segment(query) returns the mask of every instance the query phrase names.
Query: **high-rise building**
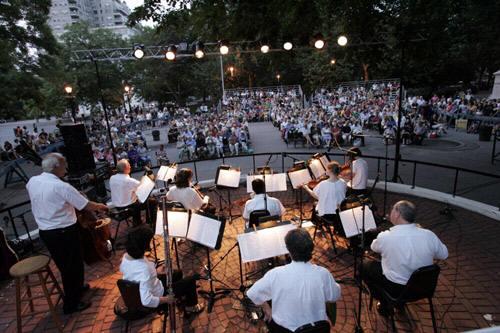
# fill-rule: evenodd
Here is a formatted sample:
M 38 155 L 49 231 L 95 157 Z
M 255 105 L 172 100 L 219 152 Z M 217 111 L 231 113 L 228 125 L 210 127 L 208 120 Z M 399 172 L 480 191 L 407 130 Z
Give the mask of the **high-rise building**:
M 52 0 L 52 4 L 49 16 L 49 23 L 55 36 L 58 37 L 64 32 L 67 26 L 81 21 L 85 21 L 89 23 L 90 27 L 95 28 L 104 28 L 109 29 L 125 38 L 132 36 L 136 31 L 126 26 L 127 18 L 131 11 L 124 1 L 116 0 Z

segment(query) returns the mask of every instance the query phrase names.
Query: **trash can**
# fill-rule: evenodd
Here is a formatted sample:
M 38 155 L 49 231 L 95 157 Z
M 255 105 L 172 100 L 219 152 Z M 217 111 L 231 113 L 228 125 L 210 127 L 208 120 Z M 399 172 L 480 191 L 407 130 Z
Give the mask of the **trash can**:
M 493 126 L 489 125 L 481 125 L 478 130 L 479 136 L 479 141 L 490 141 L 492 134 Z
M 152 131 L 153 141 L 160 141 L 160 131 L 158 130 L 154 130 Z

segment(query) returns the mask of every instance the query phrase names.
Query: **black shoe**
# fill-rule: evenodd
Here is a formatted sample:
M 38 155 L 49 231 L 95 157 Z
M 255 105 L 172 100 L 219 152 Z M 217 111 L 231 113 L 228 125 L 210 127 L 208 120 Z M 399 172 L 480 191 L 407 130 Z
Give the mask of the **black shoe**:
M 82 294 L 83 293 L 87 292 L 90 288 L 90 285 L 88 283 L 84 283 L 81 289 Z
M 77 306 L 72 308 L 66 309 L 63 310 L 64 314 L 70 314 L 75 312 L 79 312 L 88 309 L 91 305 L 93 303 L 89 302 L 85 302 L 81 301 L 77 304 Z
M 381 316 L 386 317 L 387 317 L 393 314 L 391 310 L 385 305 L 380 302 L 378 302 L 376 306 L 378 312 Z

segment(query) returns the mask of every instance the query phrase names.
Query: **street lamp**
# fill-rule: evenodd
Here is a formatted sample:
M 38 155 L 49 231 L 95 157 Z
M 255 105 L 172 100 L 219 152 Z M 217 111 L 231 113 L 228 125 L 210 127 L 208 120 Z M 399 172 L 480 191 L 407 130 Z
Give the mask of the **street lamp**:
M 342 47 L 346 46 L 348 41 L 346 36 L 342 35 L 340 36 L 339 36 L 337 41 L 338 45 L 342 46 Z
M 281 76 L 282 75 L 278 74 L 277 73 L 276 78 L 278 82 L 278 86 L 280 84 L 280 80 Z
M 125 95 L 126 93 L 127 98 L 126 98 L 128 103 L 129 109 L 130 114 L 132 111 L 131 104 L 130 99 L 131 101 L 131 97 L 132 87 L 127 84 L 124 87 Z
M 330 61 L 330 64 L 333 65 L 336 63 L 336 59 L 334 58 L 333 57 Z
M 317 49 L 322 49 L 324 47 L 325 43 L 324 38 L 322 34 L 319 33 L 314 36 L 314 47 Z
M 229 44 L 226 40 L 223 40 L 219 41 L 219 50 L 221 55 L 227 55 L 229 51 Z
M 293 48 L 293 44 L 290 42 L 286 42 L 283 44 L 283 48 L 287 51 L 291 50 Z
M 235 68 L 232 66 L 231 66 L 228 68 L 229 70 L 232 78 L 234 75 Z
M 66 95 L 67 100 L 68 98 L 68 103 L 74 123 L 76 123 L 76 108 L 75 97 L 73 94 L 73 88 L 71 85 L 67 84 L 65 84 L 63 89 Z

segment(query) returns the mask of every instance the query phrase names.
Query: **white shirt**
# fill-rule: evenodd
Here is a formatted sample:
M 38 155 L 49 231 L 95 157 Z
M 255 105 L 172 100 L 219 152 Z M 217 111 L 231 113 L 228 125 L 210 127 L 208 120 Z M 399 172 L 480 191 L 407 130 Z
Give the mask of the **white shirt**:
M 139 259 L 134 259 L 126 253 L 122 256 L 122 261 L 120 265 L 120 270 L 123 274 L 123 279 L 139 283 L 140 296 L 142 305 L 146 307 L 157 308 L 160 302 L 160 298 L 164 293 L 164 288 L 161 282 L 158 278 L 154 263 L 143 258 Z
M 31 202 L 31 209 L 36 222 L 40 230 L 49 230 L 68 227 L 76 223 L 77 219 L 75 209 L 81 210 L 90 202 L 72 186 L 60 179 L 54 174 L 43 172 L 43 173 L 30 179 L 26 186 Z
M 354 174 L 354 176 L 352 180 L 352 189 L 360 190 L 365 189 L 366 189 L 367 185 L 368 175 L 368 166 L 367 162 L 363 159 L 355 159 L 353 162 L 352 167 L 352 171 Z
M 322 216 L 328 214 L 336 214 L 336 210 L 340 205 L 345 198 L 346 191 L 347 187 L 345 182 L 339 179 L 334 182 L 328 179 L 319 183 L 313 190 L 318 198 L 318 202 L 316 206 L 316 210 L 319 216 Z
M 382 268 L 384 276 L 389 280 L 395 283 L 406 285 L 412 273 L 419 268 L 433 264 L 434 259 L 445 260 L 448 256 L 448 252 L 447 248 L 432 231 L 418 227 L 415 223 L 409 223 L 395 226 L 386 231 L 380 233 L 376 239 L 372 242 L 371 247 L 373 251 L 381 254 L 382 260 Z
M 135 192 L 140 183 L 141 182 L 131 177 L 127 174 L 118 173 L 110 177 L 109 183 L 111 192 L 111 201 L 115 207 L 124 207 L 128 206 L 136 201 L 137 197 Z
M 258 194 L 254 196 L 254 198 L 246 201 L 243 213 L 243 218 L 247 220 L 249 219 L 251 213 L 256 210 L 264 210 L 266 206 L 264 198 L 266 194 Z M 282 204 L 279 199 L 271 197 L 267 194 L 267 209 L 271 215 L 271 216 L 276 215 L 282 216 L 286 211 L 286 210 Z
M 199 210 L 203 204 L 208 202 L 208 196 L 206 196 L 202 199 L 194 189 L 190 187 L 181 188 L 177 188 L 177 186 L 173 186 L 167 193 L 167 200 L 179 202 L 183 205 L 185 209 L 192 210 Z
M 294 332 L 300 326 L 322 320 L 327 320 L 326 307 L 326 302 L 334 302 L 340 298 L 341 292 L 341 288 L 335 281 L 332 275 L 327 269 L 310 263 L 298 262 L 293 261 L 290 264 L 275 268 L 269 271 L 247 291 L 247 295 L 256 305 L 260 305 L 267 301 L 272 300 L 272 318 L 277 324 Z

